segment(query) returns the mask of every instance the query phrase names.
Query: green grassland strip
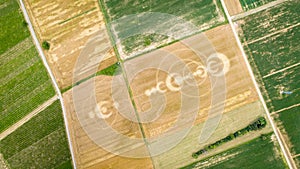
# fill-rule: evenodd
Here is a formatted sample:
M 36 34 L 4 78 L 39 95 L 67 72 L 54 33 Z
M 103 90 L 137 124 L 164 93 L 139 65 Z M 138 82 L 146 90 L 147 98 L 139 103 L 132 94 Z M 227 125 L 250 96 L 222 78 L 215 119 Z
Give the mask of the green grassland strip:
M 95 10 L 97 8 L 95 7 L 93 8 L 92 8 L 83 12 L 76 15 L 72 17 L 58 23 L 60 25 L 68 22 L 76 18 L 88 13 Z
M 247 10 L 253 9 L 268 3 L 276 0 L 240 0 L 240 2 L 244 11 L 249 11 Z
M 204 168 L 208 168 L 212 169 L 216 168 L 224 168 L 222 169 L 231 168 L 268 168 L 277 169 L 287 168 L 287 167 L 281 156 L 279 152 L 280 148 L 278 147 L 277 143 L 272 140 L 272 133 L 270 133 L 259 137 L 235 147 L 218 154 L 196 162 L 181 168 L 184 169 L 190 169 L 197 168 L 199 169 Z
M 0 66 L 2 66 L 8 62 L 16 57 L 20 56 L 20 55 L 28 49 L 32 47 L 33 45 L 31 38 L 32 37 L 29 37 L 25 39 L 9 49 L 4 53 L 0 55 Z
M 92 78 L 100 75 L 113 76 L 118 74 L 121 73 L 116 71 L 121 69 L 119 69 L 119 63 L 116 63 L 114 64 L 91 75 L 74 83 L 74 84 L 61 90 L 62 94 L 63 93 L 71 89 L 76 86 L 77 86 L 86 81 Z

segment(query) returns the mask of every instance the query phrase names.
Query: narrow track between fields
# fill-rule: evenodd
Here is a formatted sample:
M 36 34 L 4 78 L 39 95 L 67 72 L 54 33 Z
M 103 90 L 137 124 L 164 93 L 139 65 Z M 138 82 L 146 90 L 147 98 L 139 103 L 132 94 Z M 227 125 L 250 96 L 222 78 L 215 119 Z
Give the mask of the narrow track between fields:
M 20 120 L 10 127 L 0 134 L 0 140 L 4 139 L 7 136 L 12 133 L 16 130 L 21 126 L 27 122 L 32 118 L 49 106 L 55 101 L 59 98 L 56 96 L 53 97 L 41 105 L 30 113 Z

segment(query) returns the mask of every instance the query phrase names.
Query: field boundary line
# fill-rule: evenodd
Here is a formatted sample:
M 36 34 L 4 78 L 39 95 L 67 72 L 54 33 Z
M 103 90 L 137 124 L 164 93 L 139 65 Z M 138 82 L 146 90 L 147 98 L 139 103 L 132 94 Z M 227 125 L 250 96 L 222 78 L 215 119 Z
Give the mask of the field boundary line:
M 271 115 L 279 113 L 286 110 L 292 109 L 292 108 L 300 106 L 300 103 L 296 104 L 295 104 L 291 106 L 278 110 L 274 112 L 273 111 Z
M 0 140 L 2 140 L 10 134 L 12 133 L 20 127 L 27 122 L 32 118 L 38 114 L 49 106 L 55 101 L 58 99 L 57 96 L 55 96 L 51 98 L 45 102 L 37 108 L 27 115 L 17 122 L 15 123 L 10 127 L 0 134 Z
M 243 13 L 238 14 L 231 17 L 232 20 L 235 21 L 243 18 L 256 13 L 262 11 L 271 7 L 276 6 L 284 2 L 290 1 L 288 0 L 278 0 L 276 1 L 270 2 L 266 4 L 256 8 L 250 10 Z
M 289 168 L 294 169 L 296 169 L 297 168 L 294 162 L 288 149 L 285 149 L 284 143 L 285 144 L 284 140 L 280 137 L 278 130 L 271 116 L 264 99 L 262 94 L 257 83 L 253 72 L 244 50 L 241 42 L 235 29 L 235 27 L 226 6 L 224 2 L 224 0 L 220 0 L 225 12 L 227 18 L 230 25 L 236 41 L 239 48 L 241 52 L 246 65 L 249 73 L 256 89 L 258 95 L 261 101 L 266 112 L 266 114 L 269 120 L 277 139 L 284 156 L 289 167 Z
M 300 152 L 299 154 L 294 155 L 291 157 L 295 158 L 300 156 Z
M 277 34 L 288 30 L 300 25 L 300 23 L 298 23 L 293 25 L 292 25 L 286 28 L 284 28 L 280 30 L 274 32 L 259 38 L 251 41 L 249 42 L 247 42 L 247 44 L 251 44 L 267 38 Z
M 278 70 L 267 75 L 263 76 L 263 78 L 266 78 L 273 75 L 284 71 L 297 66 L 300 65 L 300 61 L 299 63 L 297 63 L 293 65 L 286 67 L 280 70 Z
M 71 153 L 73 168 L 75 169 L 77 168 L 76 165 L 73 147 L 72 148 L 72 143 L 70 133 L 68 126 L 68 124 L 65 106 L 64 107 L 64 103 L 61 92 L 54 76 L 44 54 L 41 46 L 35 32 L 29 16 L 25 6 L 23 2 L 23 0 L 19 0 L 20 6 L 25 19 L 28 24 L 28 26 L 32 39 L 33 37 L 34 43 L 35 45 L 46 69 L 51 79 L 53 85 L 60 101 L 62 109 L 62 111 L 64 119 L 65 128 L 68 139 L 68 143 L 70 152 Z

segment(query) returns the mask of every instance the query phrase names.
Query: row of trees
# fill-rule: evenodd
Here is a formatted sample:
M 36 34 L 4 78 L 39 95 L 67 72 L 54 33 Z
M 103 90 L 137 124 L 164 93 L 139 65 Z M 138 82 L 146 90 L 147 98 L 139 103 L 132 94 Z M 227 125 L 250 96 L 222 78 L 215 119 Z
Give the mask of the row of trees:
M 250 124 L 246 127 L 240 130 L 235 132 L 236 133 L 231 134 L 224 138 L 215 142 L 216 143 L 211 144 L 196 152 L 192 154 L 193 159 L 194 158 L 197 158 L 202 154 L 219 146 L 222 144 L 230 141 L 251 131 L 259 130 L 265 127 L 267 123 L 265 118 L 264 117 L 260 117 L 252 123 Z

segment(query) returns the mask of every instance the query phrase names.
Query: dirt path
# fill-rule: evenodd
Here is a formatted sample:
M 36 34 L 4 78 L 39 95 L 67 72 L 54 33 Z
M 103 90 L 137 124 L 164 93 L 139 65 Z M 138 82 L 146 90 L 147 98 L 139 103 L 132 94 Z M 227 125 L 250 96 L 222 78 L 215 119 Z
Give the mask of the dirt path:
M 246 43 L 248 44 L 248 45 L 262 40 L 272 36 L 281 32 L 285 32 L 288 31 L 288 30 L 300 25 L 300 23 L 298 23 L 294 25 L 288 27 L 274 32 L 259 38 Z
M 0 140 L 4 139 L 7 136 L 13 132 L 25 123 L 27 122 L 33 117 L 50 105 L 59 98 L 56 96 L 55 96 L 53 97 L 41 105 L 33 111 L 23 118 L 6 130 L 0 134 Z
M 266 78 L 275 74 L 282 72 L 286 70 L 297 66 L 300 65 L 300 61 L 299 63 L 297 63 L 293 65 L 286 67 L 280 70 L 278 70 L 274 72 L 267 75 L 263 76 L 263 78 Z
M 231 17 L 232 20 L 235 21 L 245 17 L 253 14 L 264 10 L 271 7 L 275 6 L 284 2 L 289 1 L 287 0 L 276 0 L 278 1 L 274 1 L 269 3 L 256 8 L 240 14 L 236 15 Z
M 227 18 L 235 37 L 235 39 L 241 51 L 249 72 L 252 80 L 255 86 L 257 92 L 265 110 L 266 114 L 275 134 L 281 149 L 288 165 L 291 169 L 297 168 L 288 148 L 287 147 L 286 143 L 272 118 L 270 113 L 268 109 L 265 101 L 259 88 L 258 83 L 257 83 L 253 72 L 249 62 L 246 54 L 244 50 L 241 42 L 238 35 L 234 25 L 233 22 L 233 18 L 231 17 L 230 16 L 228 11 L 225 5 L 224 0 L 221 0 L 221 3 L 223 7 Z M 277 2 L 277 3 L 282 0 L 277 0 L 279 1 L 274 1 Z
M 282 112 L 283 111 L 288 110 L 295 107 L 300 106 L 300 103 L 293 105 L 279 110 L 272 113 L 271 115 Z
M 5 161 L 2 154 L 0 154 L 0 169 L 9 169 L 9 168 L 5 162 Z

